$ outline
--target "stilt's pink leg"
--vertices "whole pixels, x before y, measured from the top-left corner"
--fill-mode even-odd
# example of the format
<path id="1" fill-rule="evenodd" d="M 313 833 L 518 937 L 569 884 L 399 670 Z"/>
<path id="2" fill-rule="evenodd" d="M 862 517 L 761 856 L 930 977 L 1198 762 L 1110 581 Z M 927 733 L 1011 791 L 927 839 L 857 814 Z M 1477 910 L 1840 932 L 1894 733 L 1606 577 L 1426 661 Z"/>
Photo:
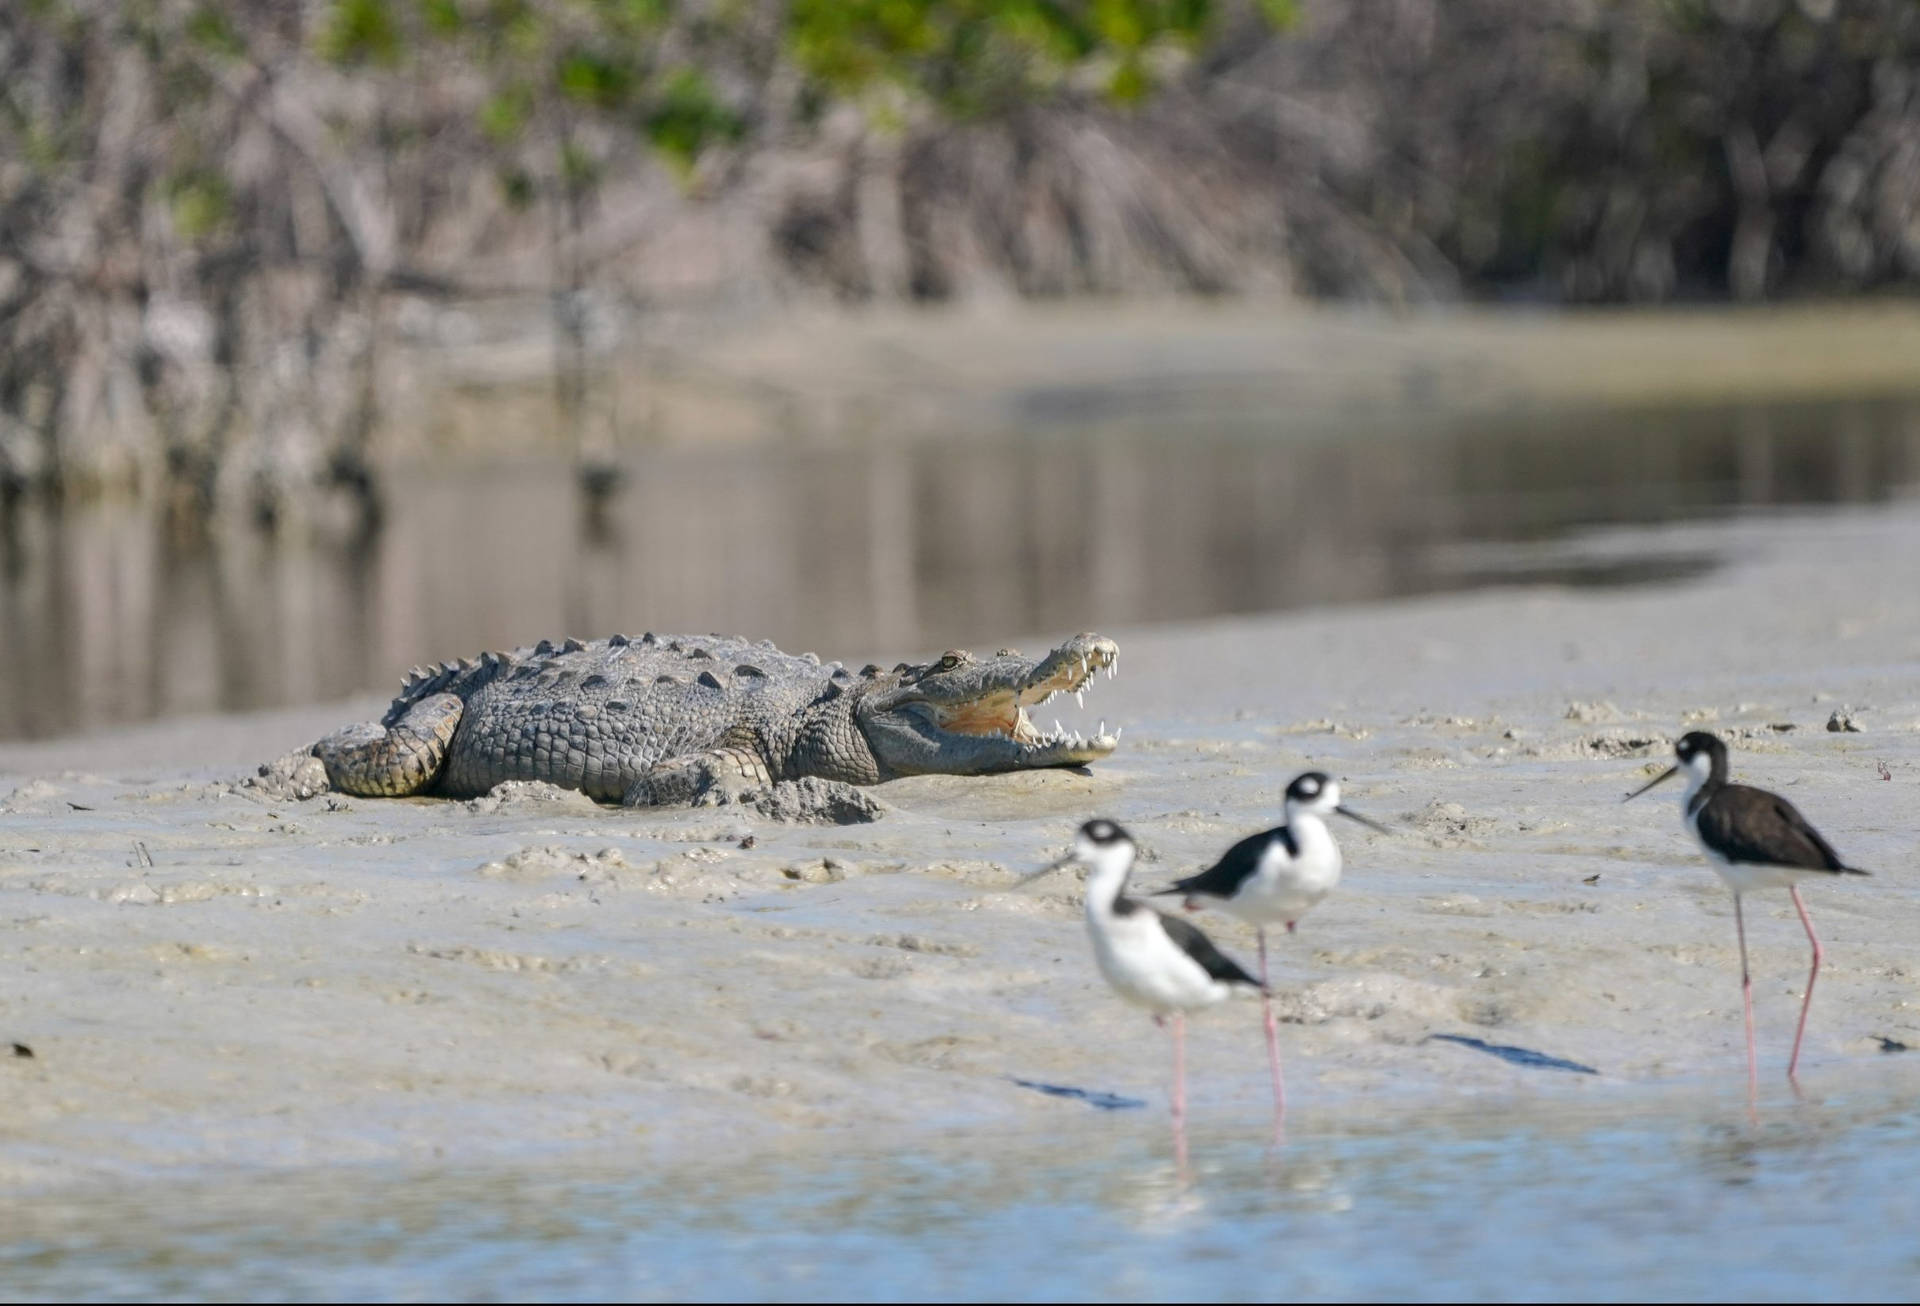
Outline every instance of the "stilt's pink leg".
<path id="1" fill-rule="evenodd" d="M 1176 1128 L 1184 1126 L 1186 1115 L 1184 1013 L 1175 1012 L 1172 1017 L 1174 1056 L 1174 1080 L 1172 1100 L 1172 1112 Z"/>
<path id="2" fill-rule="evenodd" d="M 1263 988 L 1262 998 L 1263 1018 L 1275 1105 L 1275 1133 L 1277 1138 L 1281 1133 L 1285 1112 L 1285 1089 L 1277 1041 L 1276 1019 L 1272 1010 L 1270 995 L 1264 991 L 1269 981 L 1267 951 L 1264 927 L 1257 930 L 1259 945 L 1260 977 Z"/>
<path id="3" fill-rule="evenodd" d="M 1187 1147 L 1184 1129 L 1185 1107 L 1184 1040 L 1183 1014 L 1176 1012 L 1171 1016 L 1173 1042 L 1174 1078 L 1171 1102 L 1171 1113 L 1176 1163 L 1183 1183 L 1187 1177 Z M 1163 1013 L 1155 1013 L 1152 1018 L 1157 1027 L 1166 1028 L 1170 1017 Z"/>
<path id="4" fill-rule="evenodd" d="M 1744 930 L 1741 895 L 1736 893 L 1734 897 L 1737 933 L 1741 952 L 1743 1001 L 1748 1059 L 1750 1105 L 1757 1097 L 1757 1064 L 1750 976 Z"/>
<path id="5" fill-rule="evenodd" d="M 1185 1131 L 1186 1107 L 1185 1079 L 1184 1014 L 1176 1011 L 1172 1016 L 1172 1029 L 1174 1060 L 1174 1079 L 1172 1099 L 1172 1119 L 1176 1165 L 1184 1181 L 1187 1172 L 1188 1152 Z"/>
<path id="6" fill-rule="evenodd" d="M 1797 1064 L 1816 980 L 1823 956 L 1823 949 L 1796 886 L 1789 886 L 1791 895 L 1812 947 L 1812 964 L 1797 1028 L 1795 1041 L 1787 1072 L 1790 1080 L 1796 1079 Z"/>

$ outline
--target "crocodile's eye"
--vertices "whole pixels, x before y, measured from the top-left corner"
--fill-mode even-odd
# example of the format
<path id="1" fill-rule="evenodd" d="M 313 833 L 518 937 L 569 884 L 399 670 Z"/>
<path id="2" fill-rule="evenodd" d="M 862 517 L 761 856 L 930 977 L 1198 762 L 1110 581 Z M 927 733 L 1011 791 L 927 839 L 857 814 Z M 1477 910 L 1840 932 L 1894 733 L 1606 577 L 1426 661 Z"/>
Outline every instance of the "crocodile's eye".
<path id="1" fill-rule="evenodd" d="M 950 671 L 961 665 L 962 659 L 960 655 L 956 653 L 948 652 L 940 661 L 934 669 L 938 672 Z"/>

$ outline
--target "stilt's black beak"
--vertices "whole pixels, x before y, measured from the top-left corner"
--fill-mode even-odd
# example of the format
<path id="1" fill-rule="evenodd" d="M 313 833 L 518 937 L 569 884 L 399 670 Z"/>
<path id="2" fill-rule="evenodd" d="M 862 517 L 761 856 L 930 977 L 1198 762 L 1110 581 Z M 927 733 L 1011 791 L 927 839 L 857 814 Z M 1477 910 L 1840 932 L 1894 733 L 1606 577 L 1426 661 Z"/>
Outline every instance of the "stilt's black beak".
<path id="1" fill-rule="evenodd" d="M 1050 873 L 1067 867 L 1076 863 L 1077 859 L 1074 855 L 1069 854 L 1023 877 L 1012 887 L 1018 889 L 1043 877 Z"/>
<path id="2" fill-rule="evenodd" d="M 1678 773 L 1680 767 L 1676 766 L 1671 767 L 1638 789 L 1625 796 L 1622 801 L 1629 801 L 1655 787 Z"/>
<path id="3" fill-rule="evenodd" d="M 1391 835 L 1394 831 L 1360 814 L 1348 807 L 1341 805 L 1335 807 L 1335 811 L 1339 814 L 1379 833 Z"/>

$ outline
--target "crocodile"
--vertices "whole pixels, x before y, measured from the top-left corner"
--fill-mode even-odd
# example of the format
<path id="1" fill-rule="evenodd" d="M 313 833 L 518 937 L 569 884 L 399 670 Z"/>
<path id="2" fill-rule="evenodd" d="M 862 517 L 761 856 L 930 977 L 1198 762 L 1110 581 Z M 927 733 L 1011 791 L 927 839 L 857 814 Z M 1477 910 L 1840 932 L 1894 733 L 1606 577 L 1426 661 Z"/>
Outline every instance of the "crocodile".
<path id="1" fill-rule="evenodd" d="M 1120 734 L 1038 730 L 1026 711 L 1061 694 L 1081 695 L 1098 672 L 1116 673 L 1118 650 L 1113 640 L 1087 632 L 1066 641 L 1036 662 L 1009 648 L 984 658 L 956 649 L 929 663 L 859 670 L 777 650 L 770 641 L 650 634 L 584 642 L 574 638 L 412 670 L 381 722 L 347 726 L 303 751 L 323 764 L 328 787 L 353 795 L 477 797 L 506 781 L 542 781 L 625 806 L 724 802 L 776 782 L 808 777 L 862 786 L 920 773 L 968 775 L 1084 764 L 1109 756 Z"/>

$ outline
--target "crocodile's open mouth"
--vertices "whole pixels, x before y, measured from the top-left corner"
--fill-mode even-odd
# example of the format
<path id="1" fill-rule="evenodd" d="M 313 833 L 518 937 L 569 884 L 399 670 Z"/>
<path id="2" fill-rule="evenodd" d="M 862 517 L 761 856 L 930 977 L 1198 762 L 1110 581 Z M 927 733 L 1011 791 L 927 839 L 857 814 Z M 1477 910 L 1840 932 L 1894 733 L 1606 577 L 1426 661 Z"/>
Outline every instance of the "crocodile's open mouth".
<path id="1" fill-rule="evenodd" d="M 1108 733 L 1104 720 L 1095 734 L 1087 738 L 1055 721 L 1053 731 L 1043 731 L 1028 717 L 1027 708 L 1041 706 L 1064 694 L 1073 694 L 1083 707 L 1087 687 L 1102 670 L 1110 678 L 1117 674 L 1117 647 L 1108 641 L 1091 645 L 1074 656 L 1047 659 L 1024 686 L 1017 689 L 997 690 L 959 704 L 933 705 L 935 721 L 944 732 L 973 736 L 1004 738 L 1035 752 L 1057 749 L 1096 749 L 1109 752 L 1117 743 L 1122 729 Z"/>
<path id="2" fill-rule="evenodd" d="M 1036 663 L 1007 648 L 983 660 L 956 649 L 929 665 L 897 667 L 898 687 L 879 686 L 859 699 L 858 718 L 882 775 L 888 778 L 917 774 L 982 774 L 1017 769 L 1086 765 L 1106 757 L 1116 749 L 1119 731 L 1109 734 L 1104 723 L 1090 739 L 1056 722 L 1051 730 L 1040 729 L 1027 713 L 1063 693 L 1082 696 L 1099 671 L 1114 672 L 1119 647 L 1110 639 L 1089 631 L 1067 640 Z"/>

